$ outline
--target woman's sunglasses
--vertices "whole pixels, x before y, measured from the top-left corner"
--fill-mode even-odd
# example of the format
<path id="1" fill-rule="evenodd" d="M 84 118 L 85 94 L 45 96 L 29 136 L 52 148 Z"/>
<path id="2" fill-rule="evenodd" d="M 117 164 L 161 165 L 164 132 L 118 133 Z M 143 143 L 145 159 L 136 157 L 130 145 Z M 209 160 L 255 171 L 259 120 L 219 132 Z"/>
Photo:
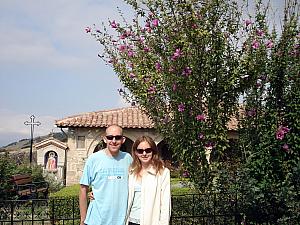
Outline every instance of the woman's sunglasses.
<path id="1" fill-rule="evenodd" d="M 153 151 L 152 148 L 147 148 L 145 149 L 136 149 L 136 152 L 139 154 L 143 154 L 144 150 L 147 154 L 152 152 Z"/>
<path id="2" fill-rule="evenodd" d="M 107 138 L 105 139 L 109 140 L 113 140 L 115 137 L 115 140 L 120 140 L 124 137 L 121 135 L 112 136 L 114 135 L 109 135 L 105 137 Z"/>

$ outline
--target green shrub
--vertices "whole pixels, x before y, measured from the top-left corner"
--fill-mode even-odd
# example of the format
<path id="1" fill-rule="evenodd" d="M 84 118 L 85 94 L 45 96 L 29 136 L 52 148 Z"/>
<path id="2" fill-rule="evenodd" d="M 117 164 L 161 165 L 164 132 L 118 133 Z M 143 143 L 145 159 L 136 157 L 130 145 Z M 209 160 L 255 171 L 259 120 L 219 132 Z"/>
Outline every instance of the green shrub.
<path id="1" fill-rule="evenodd" d="M 20 174 L 30 174 L 33 178 L 33 182 L 38 182 L 45 181 L 43 176 L 43 172 L 41 167 L 39 166 L 31 166 L 31 168 L 29 164 L 22 164 L 18 165 L 15 161 L 13 156 L 8 153 L 4 154 L 1 154 L 0 157 L 0 195 L 0 199 L 12 199 L 16 197 L 14 192 L 12 191 L 13 187 L 13 185 L 11 182 L 11 178 L 13 175 Z"/>
<path id="2" fill-rule="evenodd" d="M 54 193 L 50 193 L 49 200 L 50 205 L 49 203 L 50 218 L 55 218 L 55 224 L 59 225 L 60 224 L 66 224 L 64 225 L 73 224 L 79 224 L 80 221 L 74 218 L 79 218 L 80 213 L 79 208 L 79 197 L 78 199 L 80 186 L 79 184 L 75 184 L 75 185 L 65 187 Z M 73 218 L 75 220 L 66 221 L 59 221 L 64 218 Z"/>
<path id="3" fill-rule="evenodd" d="M 49 173 L 48 172 L 45 176 L 45 180 L 49 183 L 49 192 L 52 193 L 58 192 L 60 190 L 64 187 L 63 182 L 53 175 L 55 174 Z"/>
<path id="4" fill-rule="evenodd" d="M 80 186 L 79 184 L 75 184 L 75 185 L 65 187 L 58 191 L 59 192 L 51 193 L 50 196 L 52 198 L 63 198 L 68 197 L 66 198 L 73 197 L 78 197 L 79 195 Z"/>

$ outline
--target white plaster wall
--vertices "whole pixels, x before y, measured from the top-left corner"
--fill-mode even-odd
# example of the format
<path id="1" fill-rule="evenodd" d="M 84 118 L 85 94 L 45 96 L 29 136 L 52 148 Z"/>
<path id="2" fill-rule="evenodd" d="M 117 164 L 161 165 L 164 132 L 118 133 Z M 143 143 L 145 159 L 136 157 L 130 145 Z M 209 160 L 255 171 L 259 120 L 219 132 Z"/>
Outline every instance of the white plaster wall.
<path id="1" fill-rule="evenodd" d="M 56 152 L 58 157 L 57 167 L 58 166 L 64 166 L 65 160 L 65 150 L 53 145 L 49 145 L 39 149 L 37 151 L 37 164 L 40 165 L 44 166 L 44 158 L 47 152 L 52 151 Z"/>

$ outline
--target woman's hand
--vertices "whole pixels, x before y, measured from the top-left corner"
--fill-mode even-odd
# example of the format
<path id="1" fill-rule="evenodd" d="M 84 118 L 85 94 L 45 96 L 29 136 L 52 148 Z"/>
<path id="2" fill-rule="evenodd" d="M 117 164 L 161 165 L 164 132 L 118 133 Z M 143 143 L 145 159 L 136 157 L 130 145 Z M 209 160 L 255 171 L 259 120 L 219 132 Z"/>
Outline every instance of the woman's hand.
<path id="1" fill-rule="evenodd" d="M 94 196 L 92 191 L 88 193 L 88 197 L 90 201 L 95 200 Z"/>

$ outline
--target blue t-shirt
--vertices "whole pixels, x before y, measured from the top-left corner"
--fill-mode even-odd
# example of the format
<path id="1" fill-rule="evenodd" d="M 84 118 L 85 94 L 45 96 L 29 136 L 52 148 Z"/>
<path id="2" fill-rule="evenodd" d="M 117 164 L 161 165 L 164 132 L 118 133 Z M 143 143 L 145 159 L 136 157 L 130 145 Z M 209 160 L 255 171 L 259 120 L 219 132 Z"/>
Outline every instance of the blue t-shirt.
<path id="1" fill-rule="evenodd" d="M 132 161 L 130 154 L 120 151 L 117 157 L 109 157 L 103 150 L 92 154 L 88 159 L 87 159 L 82 176 L 80 180 L 80 184 L 91 186 L 95 200 L 91 201 L 88 207 L 85 223 L 89 225 L 123 225 L 126 214 L 128 195 L 128 169 Z"/>

